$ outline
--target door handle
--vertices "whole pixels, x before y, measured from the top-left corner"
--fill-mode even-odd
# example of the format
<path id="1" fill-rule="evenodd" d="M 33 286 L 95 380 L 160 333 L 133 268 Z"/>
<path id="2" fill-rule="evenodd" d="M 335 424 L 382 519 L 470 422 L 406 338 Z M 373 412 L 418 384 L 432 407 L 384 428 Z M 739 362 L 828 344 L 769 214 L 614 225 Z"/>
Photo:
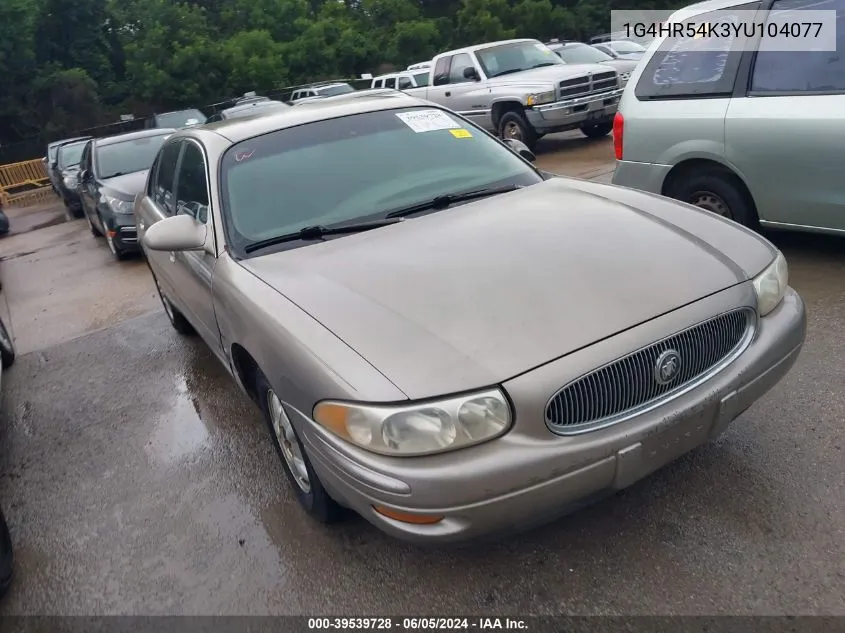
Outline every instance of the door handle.
<path id="1" fill-rule="evenodd" d="M 451 95 L 451 91 L 447 91 L 446 93 L 445 91 L 445 96 L 448 97 L 452 96 Z"/>

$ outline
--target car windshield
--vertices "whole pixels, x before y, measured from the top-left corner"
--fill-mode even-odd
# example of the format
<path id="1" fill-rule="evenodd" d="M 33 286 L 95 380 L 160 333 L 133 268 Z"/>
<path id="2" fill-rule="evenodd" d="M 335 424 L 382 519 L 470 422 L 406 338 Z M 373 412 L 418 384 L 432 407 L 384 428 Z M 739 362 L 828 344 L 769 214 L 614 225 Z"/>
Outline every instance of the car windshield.
<path id="1" fill-rule="evenodd" d="M 288 109 L 290 106 L 281 102 L 268 100 L 263 102 L 256 102 L 254 105 L 242 106 L 229 109 L 223 111 L 224 118 L 229 119 L 250 116 L 259 112 L 267 112 L 275 110 Z"/>
<path id="2" fill-rule="evenodd" d="M 205 115 L 197 109 L 188 110 L 155 115 L 157 127 L 168 128 L 179 128 L 184 127 L 190 124 L 201 124 L 205 123 L 207 119 Z"/>
<path id="3" fill-rule="evenodd" d="M 55 161 L 57 156 L 58 146 L 51 146 L 49 147 L 48 148 L 48 159 L 51 163 Z"/>
<path id="4" fill-rule="evenodd" d="M 424 71 L 422 72 L 418 72 L 413 74 L 413 76 L 417 86 L 421 87 L 424 86 L 428 86 L 429 82 L 429 71 Z"/>
<path id="5" fill-rule="evenodd" d="M 347 84 L 340 85 L 332 86 L 315 90 L 316 93 L 320 96 L 327 97 L 350 93 L 354 92 L 354 88 Z"/>
<path id="6" fill-rule="evenodd" d="M 615 51 L 619 54 L 642 53 L 646 51 L 646 48 L 634 42 L 623 42 L 614 42 L 611 47 Z"/>
<path id="7" fill-rule="evenodd" d="M 268 133 L 233 145 L 221 159 L 221 191 L 226 229 L 232 246 L 239 251 L 249 244 L 298 231 L 306 227 L 383 219 L 389 212 L 425 202 L 442 195 L 506 185 L 532 185 L 542 181 L 538 173 L 512 152 L 484 132 L 440 109 L 418 107 L 366 113 L 311 123 Z M 303 244 L 295 241 L 287 247 Z"/>
<path id="8" fill-rule="evenodd" d="M 153 162 L 157 153 L 164 141 L 170 135 L 168 133 L 112 143 L 97 147 L 96 156 L 97 177 L 104 179 L 149 169 Z"/>
<path id="9" fill-rule="evenodd" d="M 566 46 L 556 51 L 563 61 L 569 64 L 598 63 L 612 60 L 613 58 L 607 54 L 591 46 L 585 45 L 573 45 L 571 46 Z"/>
<path id="10" fill-rule="evenodd" d="M 82 153 L 87 140 L 60 146 L 58 153 L 58 165 L 61 170 L 79 164 Z"/>
<path id="11" fill-rule="evenodd" d="M 537 41 L 527 41 L 500 45 L 476 51 L 476 55 L 487 77 L 493 77 L 550 65 L 563 64 L 563 61 L 556 56 L 553 51 L 543 44 Z"/>

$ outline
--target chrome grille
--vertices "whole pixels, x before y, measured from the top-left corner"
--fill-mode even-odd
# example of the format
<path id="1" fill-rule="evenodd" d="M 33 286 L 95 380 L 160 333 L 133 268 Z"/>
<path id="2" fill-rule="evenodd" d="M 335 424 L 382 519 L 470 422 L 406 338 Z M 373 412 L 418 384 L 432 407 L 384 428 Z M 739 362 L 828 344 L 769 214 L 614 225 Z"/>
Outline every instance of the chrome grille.
<path id="1" fill-rule="evenodd" d="M 728 364 L 745 350 L 753 335 L 756 323 L 756 313 L 747 307 L 722 314 L 652 344 L 582 376 L 564 387 L 550 399 L 545 411 L 546 423 L 552 431 L 561 434 L 575 434 L 609 426 L 659 404 L 705 380 Z M 670 356 L 673 350 L 679 358 L 677 372 L 669 381 L 660 380 L 658 362 Z"/>
<path id="2" fill-rule="evenodd" d="M 571 98 L 588 95 L 595 92 L 600 92 L 612 90 L 617 88 L 617 75 L 615 71 L 610 71 L 606 72 L 601 72 L 594 75 L 565 80 L 559 83 L 560 99 Z"/>

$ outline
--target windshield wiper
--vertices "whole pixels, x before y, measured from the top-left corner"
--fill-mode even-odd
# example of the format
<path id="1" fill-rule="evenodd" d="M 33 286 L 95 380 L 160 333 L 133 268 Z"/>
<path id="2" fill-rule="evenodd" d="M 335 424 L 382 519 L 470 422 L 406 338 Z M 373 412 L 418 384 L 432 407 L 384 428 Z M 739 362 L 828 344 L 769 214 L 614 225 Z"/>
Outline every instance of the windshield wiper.
<path id="1" fill-rule="evenodd" d="M 502 71 L 494 74 L 490 77 L 492 78 L 502 76 L 508 74 L 516 73 L 518 72 L 522 72 L 526 69 L 518 68 L 514 68 L 516 69 L 511 69 Z"/>
<path id="2" fill-rule="evenodd" d="M 522 188 L 520 185 L 508 185 L 499 187 L 491 187 L 459 193 L 447 194 L 438 196 L 430 200 L 393 210 L 386 214 L 386 218 L 397 218 L 428 210 L 438 210 L 447 208 L 457 202 L 463 202 L 509 192 Z"/>
<path id="3" fill-rule="evenodd" d="M 102 178 L 104 180 L 108 179 L 125 175 L 125 172 L 117 172 L 112 174 L 111 174 Z"/>
<path id="4" fill-rule="evenodd" d="M 329 227 L 318 225 L 305 227 L 295 232 L 258 241 L 249 244 L 244 247 L 245 253 L 251 253 L 272 246 L 293 241 L 306 241 L 321 240 L 328 236 L 357 233 L 394 224 L 403 221 L 397 217 L 396 219 L 388 219 Z"/>
<path id="5" fill-rule="evenodd" d="M 559 65 L 558 63 L 554 62 L 543 62 L 532 66 L 532 70 L 533 69 L 550 66 L 555 65 Z"/>

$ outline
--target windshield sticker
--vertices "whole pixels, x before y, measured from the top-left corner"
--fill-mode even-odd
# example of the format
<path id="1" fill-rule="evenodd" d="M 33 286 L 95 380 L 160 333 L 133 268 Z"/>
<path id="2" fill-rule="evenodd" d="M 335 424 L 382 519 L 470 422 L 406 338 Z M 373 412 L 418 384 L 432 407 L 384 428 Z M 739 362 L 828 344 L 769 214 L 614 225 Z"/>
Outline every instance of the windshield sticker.
<path id="1" fill-rule="evenodd" d="M 256 150 L 243 150 L 235 153 L 235 161 L 238 163 L 245 161 L 251 158 L 254 154 Z"/>
<path id="2" fill-rule="evenodd" d="M 416 133 L 459 128 L 460 126 L 455 120 L 442 111 L 435 109 L 429 109 L 410 112 L 396 113 L 397 117 Z"/>
<path id="3" fill-rule="evenodd" d="M 461 128 L 459 129 L 451 129 L 450 132 L 455 138 L 472 138 L 472 134 L 466 129 Z"/>

